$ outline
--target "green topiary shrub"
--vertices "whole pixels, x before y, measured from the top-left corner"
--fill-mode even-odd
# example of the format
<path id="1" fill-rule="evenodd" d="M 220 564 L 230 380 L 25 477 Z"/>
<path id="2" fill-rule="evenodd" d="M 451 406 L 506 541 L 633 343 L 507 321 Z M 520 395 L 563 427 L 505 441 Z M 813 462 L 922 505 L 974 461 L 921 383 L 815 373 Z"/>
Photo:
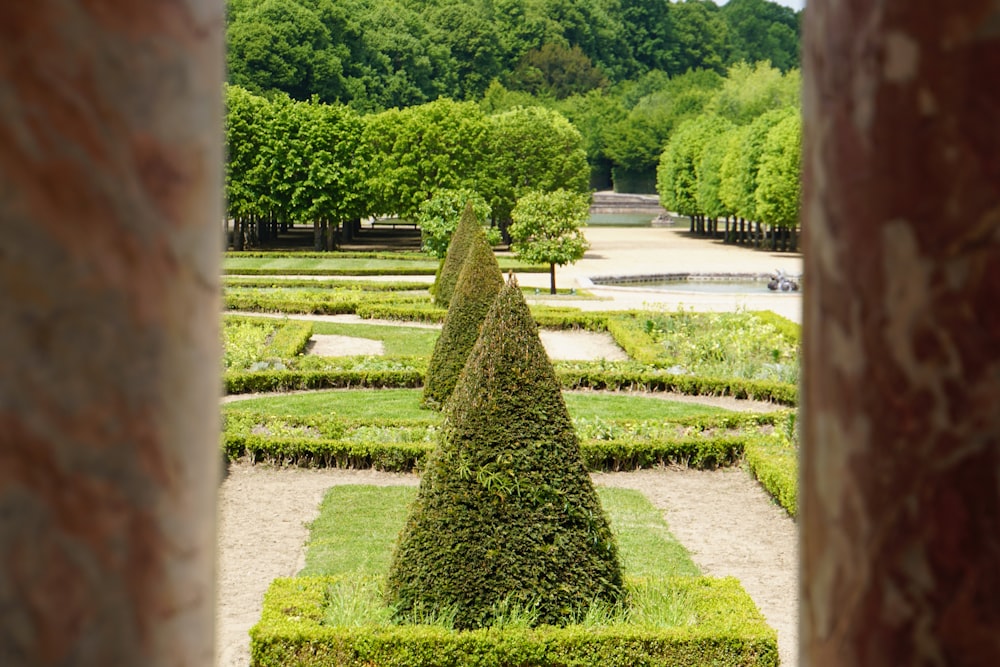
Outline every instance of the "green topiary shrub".
<path id="1" fill-rule="evenodd" d="M 485 244 L 485 236 L 475 214 L 471 200 L 466 205 L 453 234 L 443 263 L 439 267 L 432 290 L 436 304 L 443 308 L 448 308 L 454 293 L 461 270 L 474 238 L 482 236 Z"/>
<path id="2" fill-rule="evenodd" d="M 578 441 L 556 378 L 520 290 L 513 283 L 503 289 L 490 310 L 445 411 L 441 440 L 427 462 L 418 494 L 394 552 L 387 585 L 389 599 L 404 619 L 447 614 L 459 629 L 485 627 L 505 615 L 515 614 L 532 625 L 565 625 L 583 616 L 594 601 L 615 605 L 622 597 L 623 585 L 616 544 L 581 457 Z"/>
<path id="3" fill-rule="evenodd" d="M 483 320 L 503 285 L 503 278 L 496 259 L 481 230 L 477 229 L 473 233 L 468 252 L 451 301 L 440 336 L 436 342 L 429 365 L 422 401 L 426 407 L 437 408 L 443 405 L 450 395 L 469 354 L 478 337 Z"/>

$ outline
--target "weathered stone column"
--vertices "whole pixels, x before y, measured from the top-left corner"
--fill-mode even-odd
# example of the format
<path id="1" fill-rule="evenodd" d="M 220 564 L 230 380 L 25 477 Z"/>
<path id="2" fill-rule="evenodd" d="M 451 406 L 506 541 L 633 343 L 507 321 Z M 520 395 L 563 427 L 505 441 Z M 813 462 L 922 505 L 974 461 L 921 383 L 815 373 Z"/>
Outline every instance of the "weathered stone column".
<path id="1" fill-rule="evenodd" d="M 948 2 L 809 0 L 804 47 L 804 198 L 805 264 L 802 501 L 802 665 L 827 666 L 1000 665 L 1000 84 L 1000 5 L 994 0 L 960 0 Z"/>
<path id="2" fill-rule="evenodd" d="M 210 665 L 213 657 L 215 492 L 219 473 L 218 436 L 219 357 L 218 314 L 222 154 L 221 150 L 222 0 L 40 0 L 0 3 L 0 665 L 111 666 Z"/>

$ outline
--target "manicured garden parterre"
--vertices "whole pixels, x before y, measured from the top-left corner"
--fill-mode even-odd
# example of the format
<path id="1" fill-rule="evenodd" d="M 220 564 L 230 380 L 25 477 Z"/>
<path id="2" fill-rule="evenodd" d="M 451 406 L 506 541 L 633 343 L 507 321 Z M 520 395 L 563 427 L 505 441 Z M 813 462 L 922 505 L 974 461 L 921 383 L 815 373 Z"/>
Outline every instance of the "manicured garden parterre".
<path id="1" fill-rule="evenodd" d="M 226 394 L 314 389 L 326 391 L 258 397 L 225 404 L 223 444 L 228 457 L 286 465 L 365 467 L 391 471 L 421 470 L 442 429 L 442 415 L 420 407 L 421 390 L 438 330 L 405 326 L 407 322 L 443 322 L 446 310 L 435 306 L 425 285 L 404 281 L 371 283 L 345 279 L 247 278 L 227 277 L 226 306 L 235 310 L 286 313 L 286 317 L 225 316 Z M 321 539 L 316 531 L 327 512 L 359 501 L 330 498 L 314 528 L 310 557 L 314 560 L 300 578 L 275 581 L 253 636 L 254 664 L 696 664 L 777 664 L 774 636 L 736 580 L 708 580 L 688 574 L 650 572 L 648 562 L 659 562 L 666 547 L 638 539 L 649 527 L 630 532 L 606 489 L 600 496 L 626 554 L 626 585 L 630 598 L 681 599 L 690 616 L 679 624 L 635 623 L 609 609 L 565 628 L 532 627 L 513 609 L 501 629 L 457 631 L 444 624 L 398 625 L 371 610 L 379 605 L 385 559 L 412 489 L 374 490 L 362 504 L 379 506 L 386 521 L 377 545 L 357 546 L 366 556 L 314 556 L 318 543 L 354 542 L 339 533 Z M 543 327 L 608 332 L 629 355 L 630 362 L 558 362 L 554 367 L 589 470 L 628 470 L 665 464 L 709 468 L 744 464 L 793 517 L 797 509 L 795 420 L 798 326 L 768 312 L 712 314 L 654 311 L 582 312 L 567 298 L 563 307 L 531 307 L 532 317 Z M 323 357 L 303 354 L 309 337 L 318 332 L 382 340 L 384 355 Z M 750 398 L 776 403 L 783 409 L 758 413 L 737 413 L 703 405 L 671 402 L 658 395 L 665 392 Z M 304 322 L 293 318 L 300 312 L 347 313 L 398 324 Z M 359 259 L 391 275 L 399 260 L 373 256 Z M 364 571 L 344 572 L 337 562 L 370 563 Z M 301 269 L 290 268 L 279 272 L 290 277 Z"/>

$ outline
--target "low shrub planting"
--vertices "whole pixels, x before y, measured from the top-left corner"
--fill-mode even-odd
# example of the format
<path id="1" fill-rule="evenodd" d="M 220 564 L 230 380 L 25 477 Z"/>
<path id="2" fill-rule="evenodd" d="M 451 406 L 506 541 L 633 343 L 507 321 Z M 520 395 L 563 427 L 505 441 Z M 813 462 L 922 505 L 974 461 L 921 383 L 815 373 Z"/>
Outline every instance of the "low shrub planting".
<path id="1" fill-rule="evenodd" d="M 416 365 L 406 368 L 396 369 L 347 367 L 321 370 L 273 370 L 230 372 L 225 373 L 223 377 L 224 390 L 226 394 L 262 393 L 330 389 L 363 388 L 413 388 L 422 386 L 426 367 Z M 368 356 L 353 359 L 367 360 Z"/>
<path id="2" fill-rule="evenodd" d="M 377 626 L 350 627 L 325 625 L 325 605 L 341 579 L 334 577 L 277 578 L 266 593 L 261 620 L 251 630 L 251 664 L 255 667 L 314 667 L 334 665 L 349 667 L 436 667 L 467 665 L 506 667 L 525 666 L 631 667 L 638 665 L 661 667 L 689 667 L 693 665 L 714 665 L 720 667 L 773 667 L 779 664 L 776 635 L 766 622 L 735 578 L 675 577 L 661 582 L 627 581 L 628 592 L 652 589 L 657 598 L 681 597 L 695 622 L 675 628 L 659 628 L 637 623 L 600 626 L 586 624 L 563 627 L 507 627 L 457 631 L 435 625 Z"/>
<path id="3" fill-rule="evenodd" d="M 797 432 L 795 430 L 795 413 L 786 415 L 783 423 L 769 436 L 753 438 L 746 443 L 745 462 L 748 469 L 780 506 L 784 508 L 791 517 L 797 517 L 798 491 L 798 458 L 799 452 Z"/>
<path id="4" fill-rule="evenodd" d="M 302 353 L 312 334 L 312 325 L 307 322 L 261 318 L 253 318 L 228 316 L 223 319 L 224 368 L 231 372 L 238 372 L 278 363 L 284 366 L 283 361 L 288 360 Z"/>

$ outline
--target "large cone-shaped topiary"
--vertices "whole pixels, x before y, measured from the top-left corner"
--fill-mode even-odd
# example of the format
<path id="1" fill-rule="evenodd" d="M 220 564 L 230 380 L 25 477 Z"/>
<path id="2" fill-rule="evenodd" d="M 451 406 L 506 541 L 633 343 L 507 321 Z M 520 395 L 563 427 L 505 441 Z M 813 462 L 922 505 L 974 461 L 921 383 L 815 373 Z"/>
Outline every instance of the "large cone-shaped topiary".
<path id="1" fill-rule="evenodd" d="M 481 227 L 475 215 L 471 201 L 468 201 L 462 213 L 449 243 L 445 258 L 436 277 L 433 291 L 435 304 L 445 308 L 449 307 L 465 259 L 476 235 L 483 235 Z"/>
<path id="2" fill-rule="evenodd" d="M 503 278 L 496 259 L 480 227 L 473 232 L 469 247 L 440 336 L 436 342 L 428 368 L 423 394 L 423 405 L 438 409 L 449 398 L 470 351 L 478 338 L 481 325 L 503 284 Z"/>
<path id="3" fill-rule="evenodd" d="M 556 378 L 526 304 L 516 285 L 507 285 L 496 299 L 445 411 L 446 418 L 439 445 L 428 461 L 417 496 L 394 553 L 388 580 L 389 598 L 403 616 L 440 613 L 454 618 L 458 629 L 488 626 L 501 609 L 533 610 L 536 624 L 567 624 L 582 614 L 594 600 L 614 603 L 622 595 L 622 580 L 615 542 L 581 457 L 578 442 Z"/>

